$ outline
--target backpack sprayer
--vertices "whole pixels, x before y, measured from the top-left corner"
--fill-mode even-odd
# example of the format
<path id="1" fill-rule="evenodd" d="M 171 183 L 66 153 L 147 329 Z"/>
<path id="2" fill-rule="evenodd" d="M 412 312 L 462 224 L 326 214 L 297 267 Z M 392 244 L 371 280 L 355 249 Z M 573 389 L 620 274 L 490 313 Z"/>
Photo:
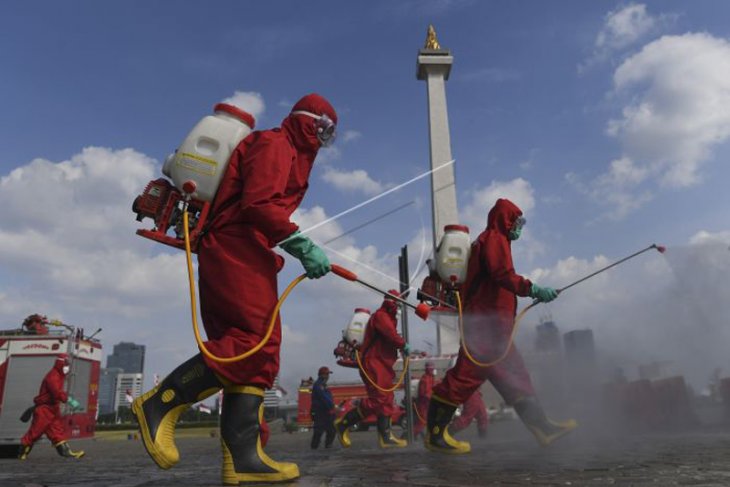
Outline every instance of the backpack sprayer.
<path id="1" fill-rule="evenodd" d="M 522 319 L 528 311 L 541 302 L 536 299 L 516 316 L 510 336 L 507 345 L 501 355 L 493 361 L 483 363 L 475 359 L 469 350 L 466 344 L 463 323 L 463 312 L 461 299 L 457 291 L 456 296 L 459 320 L 459 328 L 461 339 L 461 345 L 467 358 L 475 365 L 479 367 L 485 368 L 493 366 L 504 360 L 512 347 L 517 330 Z M 652 244 L 646 248 L 617 261 L 563 287 L 556 290 L 558 295 L 570 288 L 635 257 L 651 249 L 655 249 L 662 254 L 666 252 L 666 247 L 656 244 Z"/>

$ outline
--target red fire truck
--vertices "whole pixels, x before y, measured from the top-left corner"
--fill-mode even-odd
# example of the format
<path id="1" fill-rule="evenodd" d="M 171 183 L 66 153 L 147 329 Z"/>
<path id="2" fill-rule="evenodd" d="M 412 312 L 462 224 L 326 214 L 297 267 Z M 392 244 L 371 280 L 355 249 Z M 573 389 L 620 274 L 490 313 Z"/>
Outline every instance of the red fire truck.
<path id="1" fill-rule="evenodd" d="M 337 416 L 339 418 L 345 414 L 351 409 L 357 407 L 358 401 L 368 396 L 363 382 L 357 382 L 355 383 L 328 383 L 328 388 L 332 392 L 334 401 L 337 406 L 342 406 L 338 409 Z M 311 416 L 311 402 L 312 384 L 308 384 L 303 381 L 298 390 L 298 400 L 297 423 L 300 427 L 311 427 L 313 423 Z M 405 419 L 405 409 L 402 407 L 398 407 L 392 416 L 392 424 L 403 427 Z M 364 431 L 370 427 L 376 425 L 377 419 L 374 415 L 370 415 L 362 420 L 359 424 L 357 429 Z M 403 390 L 402 386 L 397 390 Z"/>
<path id="2" fill-rule="evenodd" d="M 72 414 L 63 404 L 64 423 L 69 438 L 93 437 L 97 413 L 98 391 L 102 353 L 100 341 L 83 337 L 83 330 L 66 325 L 61 325 L 44 335 L 29 334 L 22 329 L 0 331 L 0 456 L 12 456 L 17 454 L 17 448 L 30 423 L 22 423 L 19 418 L 26 409 L 33 405 L 33 398 L 37 395 L 43 378 L 51 369 L 58 354 L 67 353 L 71 360 L 71 370 L 67 377 L 65 386 L 68 393 L 78 400 L 83 409 Z"/>

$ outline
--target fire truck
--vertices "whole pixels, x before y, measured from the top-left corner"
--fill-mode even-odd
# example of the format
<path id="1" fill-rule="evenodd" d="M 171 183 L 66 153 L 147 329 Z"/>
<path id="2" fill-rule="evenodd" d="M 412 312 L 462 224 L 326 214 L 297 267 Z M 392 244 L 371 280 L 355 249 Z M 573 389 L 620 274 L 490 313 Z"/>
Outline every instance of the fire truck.
<path id="1" fill-rule="evenodd" d="M 357 406 L 360 400 L 367 397 L 365 385 L 361 382 L 355 382 L 353 383 L 336 383 L 328 384 L 328 389 L 332 392 L 335 405 L 338 406 L 337 418 L 341 417 L 349 411 Z M 298 390 L 298 399 L 297 422 L 298 426 L 303 427 L 311 427 L 313 423 L 311 415 L 312 385 L 303 380 Z M 391 418 L 392 424 L 403 427 L 405 419 L 405 409 L 402 407 L 397 407 Z M 363 431 L 367 430 L 371 426 L 375 426 L 378 420 L 373 414 L 364 418 L 358 425 L 357 429 Z M 398 390 L 403 390 L 401 386 Z"/>
<path id="2" fill-rule="evenodd" d="M 20 417 L 27 408 L 33 405 L 33 398 L 37 395 L 44 376 L 51 370 L 58 354 L 65 353 L 70 357 L 71 369 L 66 379 L 65 387 L 68 394 L 79 401 L 81 409 L 72 413 L 65 405 L 61 406 L 66 433 L 69 438 L 85 438 L 94 436 L 97 413 L 100 367 L 102 356 L 102 347 L 98 340 L 85 337 L 82 329 L 63 324 L 59 324 L 44 335 L 30 334 L 21 329 L 0 331 L 0 456 L 12 456 L 17 454 L 17 448 L 30 423 L 21 422 Z"/>

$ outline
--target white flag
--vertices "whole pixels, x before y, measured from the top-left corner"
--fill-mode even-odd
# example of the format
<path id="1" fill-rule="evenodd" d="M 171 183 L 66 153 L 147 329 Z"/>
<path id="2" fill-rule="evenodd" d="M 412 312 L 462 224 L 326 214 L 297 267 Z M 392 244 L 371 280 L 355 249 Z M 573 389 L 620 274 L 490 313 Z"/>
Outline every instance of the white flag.
<path id="1" fill-rule="evenodd" d="M 211 408 L 202 403 L 199 403 L 197 407 L 198 411 L 203 413 L 210 414 L 211 414 Z"/>

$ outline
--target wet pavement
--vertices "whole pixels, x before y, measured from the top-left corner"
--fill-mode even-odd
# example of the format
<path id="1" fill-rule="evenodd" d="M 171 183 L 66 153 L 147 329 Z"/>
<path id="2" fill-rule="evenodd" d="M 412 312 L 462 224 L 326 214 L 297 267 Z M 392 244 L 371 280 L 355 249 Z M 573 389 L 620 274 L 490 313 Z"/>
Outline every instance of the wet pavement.
<path id="1" fill-rule="evenodd" d="M 472 454 L 456 456 L 439 455 L 426 451 L 420 443 L 408 449 L 379 450 L 374 432 L 352 433 L 353 447 L 343 451 L 336 443 L 334 449 L 313 451 L 308 448 L 310 433 L 274 434 L 267 450 L 275 460 L 298 462 L 303 477 L 293 484 L 300 487 L 371 486 L 509 486 L 513 485 L 570 486 L 618 485 L 623 486 L 730 486 L 730 429 L 714 428 L 664 434 L 616 435 L 579 430 L 549 448 L 540 448 L 515 420 L 492 425 L 487 439 L 476 438 L 474 427 L 459 437 L 472 441 Z M 87 450 L 87 456 L 77 461 L 59 458 L 48 443 L 38 444 L 26 462 L 10 459 L 0 460 L 0 487 L 75 486 L 123 487 L 160 486 L 220 486 L 220 454 L 218 438 L 180 438 L 181 463 L 169 471 L 159 470 L 147 456 L 139 440 L 86 440 L 73 442 L 73 447 Z"/>

